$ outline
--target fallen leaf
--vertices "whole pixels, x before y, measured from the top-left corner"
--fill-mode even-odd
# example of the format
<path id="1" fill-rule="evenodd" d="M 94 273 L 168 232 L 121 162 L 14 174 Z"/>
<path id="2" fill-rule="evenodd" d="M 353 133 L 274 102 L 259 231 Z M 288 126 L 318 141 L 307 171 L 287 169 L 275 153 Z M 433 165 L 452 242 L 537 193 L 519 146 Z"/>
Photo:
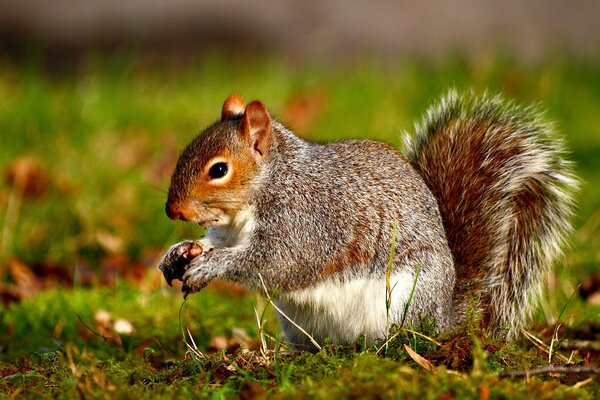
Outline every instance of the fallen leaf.
<path id="1" fill-rule="evenodd" d="M 597 291 L 592 293 L 586 298 L 587 302 L 591 304 L 600 305 L 600 291 Z"/>
<path id="2" fill-rule="evenodd" d="M 216 336 L 212 338 L 211 343 L 211 347 L 212 347 L 217 350 L 223 350 L 227 349 L 228 345 L 228 339 L 223 336 Z"/>
<path id="3" fill-rule="evenodd" d="M 481 383 L 478 388 L 479 395 L 479 399 L 482 400 L 489 400 L 490 398 L 491 393 L 490 389 L 488 385 L 484 383 Z"/>
<path id="4" fill-rule="evenodd" d="M 247 349 L 252 348 L 257 348 L 259 344 L 258 345 L 258 341 L 252 339 L 244 329 L 237 327 L 232 327 L 232 339 L 230 344 L 236 344 L 242 347 Z"/>
<path id="5" fill-rule="evenodd" d="M 94 319 L 97 325 L 104 328 L 109 327 L 112 319 L 110 312 L 104 309 L 98 309 L 94 315 Z"/>
<path id="6" fill-rule="evenodd" d="M 45 195 L 50 187 L 50 176 L 41 160 L 32 156 L 21 156 L 12 161 L 8 167 L 6 173 L 6 179 L 9 184 L 14 187 L 23 198 L 39 198 Z"/>
<path id="7" fill-rule="evenodd" d="M 405 344 L 404 347 L 408 354 L 413 360 L 427 371 L 429 371 L 433 370 L 434 366 L 433 364 L 410 348 L 411 347 Z"/>
<path id="8" fill-rule="evenodd" d="M 589 276 L 584 279 L 579 287 L 579 292 L 580 296 L 590 303 L 595 304 L 600 304 L 600 271 L 596 271 L 596 272 Z"/>
<path id="9" fill-rule="evenodd" d="M 6 307 L 11 303 L 20 301 L 21 297 L 20 293 L 16 285 L 0 282 L 0 297 L 2 300 L 3 306 Z"/>
<path id="10" fill-rule="evenodd" d="M 578 382 L 573 385 L 573 388 L 580 388 L 594 381 L 594 377 L 590 377 L 586 379 Z"/>
<path id="11" fill-rule="evenodd" d="M 239 395 L 242 400 L 250 400 L 263 399 L 265 398 L 266 390 L 260 383 L 256 382 L 246 382 L 243 386 L 241 391 Z"/>
<path id="12" fill-rule="evenodd" d="M 322 110 L 325 103 L 326 97 L 321 89 L 313 89 L 296 94 L 290 99 L 284 107 L 282 112 L 283 120 L 292 127 L 295 131 L 302 132 L 307 132 L 314 123 Z"/>
<path id="13" fill-rule="evenodd" d="M 99 244 L 106 250 L 112 253 L 120 253 L 124 246 L 124 239 L 112 233 L 105 230 L 99 230 L 96 234 L 96 239 Z"/>
<path id="14" fill-rule="evenodd" d="M 21 261 L 17 259 L 11 259 L 8 264 L 8 271 L 10 276 L 16 287 L 21 298 L 29 298 L 42 287 L 41 282 L 29 267 Z"/>

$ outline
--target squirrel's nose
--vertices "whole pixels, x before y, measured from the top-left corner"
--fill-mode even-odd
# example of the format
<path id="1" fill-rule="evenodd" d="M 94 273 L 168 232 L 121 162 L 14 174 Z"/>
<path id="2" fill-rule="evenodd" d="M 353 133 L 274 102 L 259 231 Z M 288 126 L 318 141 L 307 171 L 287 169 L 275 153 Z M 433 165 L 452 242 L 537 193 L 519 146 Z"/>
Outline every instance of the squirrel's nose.
<path id="1" fill-rule="evenodd" d="M 185 221 L 186 219 L 180 210 L 169 203 L 166 203 L 165 210 L 168 217 L 173 220 L 176 220 L 180 219 Z"/>

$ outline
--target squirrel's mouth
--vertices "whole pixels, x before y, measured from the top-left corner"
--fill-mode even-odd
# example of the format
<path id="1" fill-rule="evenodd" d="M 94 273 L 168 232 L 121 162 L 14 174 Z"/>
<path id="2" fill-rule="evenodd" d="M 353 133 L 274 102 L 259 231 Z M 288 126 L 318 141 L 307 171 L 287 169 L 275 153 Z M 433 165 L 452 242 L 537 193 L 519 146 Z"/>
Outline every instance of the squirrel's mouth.
<path id="1" fill-rule="evenodd" d="M 230 222 L 231 218 L 225 211 L 220 208 L 214 207 L 208 207 L 205 205 L 197 208 L 198 211 L 195 217 L 192 221 L 201 227 L 208 228 L 226 225 Z"/>
<path id="2" fill-rule="evenodd" d="M 206 228 L 220 225 L 219 223 L 219 219 L 215 219 L 211 220 L 208 220 L 196 222 L 198 226 L 203 227 L 201 228 Z"/>
<path id="3" fill-rule="evenodd" d="M 199 226 L 204 228 L 208 228 L 226 225 L 229 223 L 230 219 L 227 215 L 223 214 L 225 215 L 214 216 L 210 218 L 201 220 L 199 220 L 193 221 L 199 225 Z"/>

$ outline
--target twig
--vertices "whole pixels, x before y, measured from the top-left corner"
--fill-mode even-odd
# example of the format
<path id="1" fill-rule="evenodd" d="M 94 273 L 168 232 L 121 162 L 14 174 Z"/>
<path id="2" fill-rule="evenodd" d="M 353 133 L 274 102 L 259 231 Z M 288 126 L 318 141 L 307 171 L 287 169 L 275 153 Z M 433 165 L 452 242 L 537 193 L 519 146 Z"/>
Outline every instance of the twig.
<path id="1" fill-rule="evenodd" d="M 593 351 L 600 352 L 600 342 L 596 341 L 582 340 L 573 339 L 575 340 L 565 340 L 559 343 L 559 347 L 570 350 L 580 350 Z"/>
<path id="2" fill-rule="evenodd" d="M 554 349 L 554 344 L 558 342 L 558 332 L 561 326 L 560 321 L 569 304 L 570 304 L 574 296 L 578 291 L 581 285 L 578 285 L 576 289 L 572 292 L 569 298 L 563 307 L 556 321 L 555 327 L 554 327 L 551 341 L 548 354 L 548 364 L 552 366 L 552 361 Z"/>
<path id="3" fill-rule="evenodd" d="M 285 349 L 289 351 L 290 349 L 289 343 L 287 343 L 284 341 L 278 339 L 278 338 L 271 335 L 265 332 L 263 332 L 263 335 L 267 338 L 269 339 L 277 345 L 280 346 L 284 347 Z M 276 349 L 272 350 L 268 350 L 270 351 L 275 352 L 278 350 Z"/>
<path id="4" fill-rule="evenodd" d="M 381 355 L 382 350 L 384 350 L 385 349 L 387 353 L 387 351 L 389 343 L 390 342 L 398 336 L 402 331 L 403 330 L 398 330 L 395 334 L 385 340 L 384 344 L 380 346 L 378 350 L 376 351 L 376 355 Z"/>
<path id="5" fill-rule="evenodd" d="M 548 374 L 553 373 L 576 374 L 600 374 L 600 368 L 596 367 L 580 367 L 558 366 L 544 366 L 546 367 L 537 368 L 529 370 L 517 371 L 507 371 L 501 372 L 497 375 L 502 378 L 507 377 L 525 377 L 527 378 L 531 376 Z"/>
<path id="6" fill-rule="evenodd" d="M 272 300 L 269 294 L 261 274 L 259 273 L 258 275 L 262 285 L 268 302 L 287 320 L 295 327 L 307 337 L 316 348 L 320 351 L 322 348 L 310 334 L 305 330 L 297 324 L 282 311 Z"/>
<path id="7" fill-rule="evenodd" d="M 381 346 L 379 348 L 376 352 L 377 355 L 380 355 L 382 350 L 385 348 L 387 351 L 387 346 L 390 341 L 394 339 L 403 331 L 405 331 L 411 333 L 411 334 L 419 336 L 429 341 L 438 346 L 441 346 L 441 343 L 438 342 L 432 338 L 422 333 L 403 327 L 401 327 L 396 333 L 387 339 L 385 343 Z"/>
<path id="8" fill-rule="evenodd" d="M 441 346 L 441 343 L 438 342 L 432 338 L 420 332 L 416 331 L 407 328 L 403 328 L 408 332 L 414 334 L 423 338 L 438 346 Z"/>
<path id="9" fill-rule="evenodd" d="M 554 345 L 559 341 L 558 338 L 558 333 L 561 326 L 557 319 L 557 322 L 554 328 L 548 352 L 548 364 L 552 366 L 552 360 L 554 352 Z"/>
<path id="10" fill-rule="evenodd" d="M 535 346 L 542 351 L 549 353 L 550 351 L 549 346 L 545 344 L 542 340 L 536 337 L 532 334 L 523 329 L 521 331 L 526 338 Z M 554 354 L 565 363 L 569 363 L 569 359 L 567 358 L 563 355 L 559 353 Z"/>
<path id="11" fill-rule="evenodd" d="M 13 185 L 9 193 L 4 222 L 2 228 L 2 234 L 0 240 L 0 281 L 3 281 L 6 277 L 8 266 L 7 267 L 8 260 L 9 248 L 13 240 L 16 227 L 19 217 L 22 201 L 22 197 L 19 193 L 17 188 Z"/>
<path id="12" fill-rule="evenodd" d="M 83 321 L 79 314 L 77 317 L 82 325 L 88 330 L 95 335 L 101 338 L 105 341 L 107 341 L 109 338 L 104 335 L 99 333 L 95 331 L 89 326 L 85 323 Z"/>
<path id="13" fill-rule="evenodd" d="M 263 321 L 264 313 L 264 308 L 262 314 L 259 318 L 258 312 L 256 308 L 254 308 L 258 330 L 259 337 L 260 341 L 260 351 L 265 358 L 268 350 L 264 334 L 264 325 Z M 266 305 L 265 308 L 266 310 Z"/>
<path id="14" fill-rule="evenodd" d="M 186 344 L 191 351 L 199 358 L 206 358 L 206 357 L 198 348 L 190 331 L 188 327 L 186 327 L 187 333 L 193 345 L 189 345 L 187 342 Z"/>
<path id="15" fill-rule="evenodd" d="M 203 370 L 202 366 L 199 360 L 202 358 L 206 358 L 204 355 L 197 347 L 189 329 L 186 326 L 187 333 L 192 343 L 192 345 L 188 342 L 184 328 L 183 319 L 183 308 L 188 299 L 184 299 L 180 307 L 179 312 L 179 322 L 182 338 L 188 350 L 191 354 L 191 358 L 199 369 Z"/>

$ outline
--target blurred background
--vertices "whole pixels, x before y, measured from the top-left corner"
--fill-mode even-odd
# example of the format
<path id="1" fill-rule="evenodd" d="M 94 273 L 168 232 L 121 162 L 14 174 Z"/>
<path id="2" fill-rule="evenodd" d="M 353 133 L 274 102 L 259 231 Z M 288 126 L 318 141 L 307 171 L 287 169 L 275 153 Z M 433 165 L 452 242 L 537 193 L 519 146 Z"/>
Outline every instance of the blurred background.
<path id="1" fill-rule="evenodd" d="M 272 113 L 304 137 L 318 141 L 360 137 L 382 140 L 400 148 L 402 131 L 410 130 L 430 103 L 453 86 L 460 90 L 502 92 L 522 103 L 539 103 L 564 134 L 583 182 L 574 240 L 556 273 L 549 277 L 549 294 L 539 314 L 539 321 L 555 321 L 566 299 L 574 292 L 585 306 L 600 302 L 600 173 L 600 2 L 593 0 L 459 1 L 317 0 L 248 1 L 226 0 L 4 0 L 0 2 L 0 296 L 6 313 L 0 323 L 9 333 L 0 345 L 0 353 L 12 354 L 9 339 L 36 329 L 36 323 L 18 325 L 24 314 L 35 314 L 60 342 L 68 333 L 77 337 L 78 320 L 60 317 L 75 306 L 81 316 L 92 316 L 98 306 L 86 304 L 86 298 L 106 305 L 114 292 L 93 292 L 94 288 L 126 288 L 173 296 L 169 308 L 181 301 L 177 290 L 166 289 L 155 265 L 166 247 L 183 238 L 198 238 L 202 233 L 199 228 L 166 219 L 164 207 L 171 172 L 181 151 L 202 128 L 218 119 L 222 102 L 230 92 L 239 92 L 246 100 L 263 99 Z M 34 309 L 9 308 L 37 299 L 41 290 L 81 289 L 75 300 L 36 300 L 59 307 L 40 316 Z M 152 326 L 162 303 L 159 299 L 151 317 L 134 304 L 124 308 L 125 295 L 113 307 L 125 311 L 135 326 Z M 217 313 L 201 322 L 203 329 L 224 329 Z M 22 352 L 40 345 L 42 329 L 29 345 L 21 343 Z M 580 322 L 597 315 L 597 308 L 574 315 Z M 200 301 L 210 302 L 210 292 L 222 290 L 217 282 Z M 246 329 L 255 330 L 251 308 Z"/>
<path id="2" fill-rule="evenodd" d="M 284 0 L 280 1 L 256 0 L 250 3 L 238 0 L 60 0 L 4 0 L 0 5 L 0 35 L 2 43 L 18 54 L 24 45 L 35 42 L 58 51 L 79 52 L 94 48 L 112 48 L 135 45 L 147 50 L 204 54 L 216 51 L 274 53 L 302 60 L 313 59 L 333 61 L 359 59 L 369 55 L 379 59 L 397 61 L 400 56 L 442 57 L 459 52 L 469 54 L 503 49 L 523 58 L 535 59 L 561 50 L 579 56 L 597 56 L 598 48 L 600 4 L 592 0 L 576 0 L 568 2 L 557 0 L 504 0 L 493 2 L 473 0 L 459 0 L 451 3 L 441 0 L 421 1 L 365 0 Z"/>

